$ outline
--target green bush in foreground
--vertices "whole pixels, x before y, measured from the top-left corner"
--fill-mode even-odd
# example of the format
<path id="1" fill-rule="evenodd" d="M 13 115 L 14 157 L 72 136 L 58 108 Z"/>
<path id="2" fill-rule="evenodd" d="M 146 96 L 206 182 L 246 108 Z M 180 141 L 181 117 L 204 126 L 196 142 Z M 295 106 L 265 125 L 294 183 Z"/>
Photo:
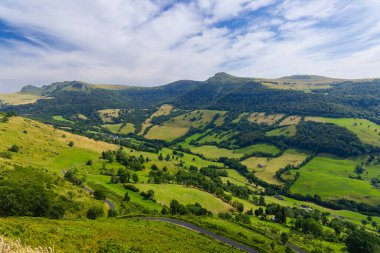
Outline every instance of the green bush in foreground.
<path id="1" fill-rule="evenodd" d="M 104 215 L 104 213 L 103 208 L 99 207 L 92 207 L 86 212 L 86 216 L 88 219 L 95 220 L 100 217 L 103 217 Z"/>

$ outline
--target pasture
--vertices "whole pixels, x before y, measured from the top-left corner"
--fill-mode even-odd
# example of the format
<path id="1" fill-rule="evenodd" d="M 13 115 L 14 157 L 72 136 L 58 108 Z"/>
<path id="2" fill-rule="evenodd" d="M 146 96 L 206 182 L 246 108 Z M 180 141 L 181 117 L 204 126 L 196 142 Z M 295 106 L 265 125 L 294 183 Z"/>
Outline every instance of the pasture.
<path id="1" fill-rule="evenodd" d="M 73 121 L 66 119 L 61 115 L 57 115 L 52 117 L 54 119 L 52 120 L 59 121 L 72 124 L 74 123 Z"/>
<path id="2" fill-rule="evenodd" d="M 233 207 L 218 198 L 207 192 L 199 190 L 195 188 L 186 187 L 181 185 L 169 184 L 136 184 L 135 186 L 142 191 L 147 191 L 151 189 L 155 192 L 155 198 L 157 202 L 163 205 L 169 206 L 171 200 L 175 199 L 182 204 L 194 204 L 197 202 L 205 208 L 214 213 L 225 212 Z"/>
<path id="3" fill-rule="evenodd" d="M 275 158 L 257 157 L 251 157 L 243 161 L 242 160 L 242 164 L 247 166 L 249 170 L 253 171 L 257 177 L 269 183 L 276 184 L 280 184 L 280 182 L 274 177 L 276 172 L 280 169 L 285 167 L 290 164 L 291 165 L 297 165 L 304 161 L 308 154 L 308 153 L 294 149 L 288 149 L 280 156 Z"/>
<path id="4" fill-rule="evenodd" d="M 301 118 L 300 116 L 288 116 L 279 123 L 279 126 L 283 126 L 296 125 L 300 122 Z"/>
<path id="5" fill-rule="evenodd" d="M 154 117 L 165 116 L 170 114 L 174 108 L 172 105 L 164 104 L 159 107 L 156 112 L 155 112 L 148 118 L 142 123 L 142 127 L 140 133 L 139 131 L 139 135 L 142 135 L 148 127 L 152 126 L 151 121 Z"/>
<path id="6" fill-rule="evenodd" d="M 313 121 L 327 123 L 332 123 L 345 128 L 357 135 L 360 140 L 364 143 L 369 144 L 376 146 L 380 146 L 380 125 L 377 124 L 365 119 L 345 118 L 336 118 L 314 117 L 306 117 L 304 121 Z"/>
<path id="7" fill-rule="evenodd" d="M 291 137 L 295 135 L 297 130 L 295 125 L 292 125 L 288 126 L 277 128 L 273 130 L 266 132 L 266 135 L 269 136 L 279 136 L 283 135 L 284 136 Z"/>
<path id="8" fill-rule="evenodd" d="M 320 156 L 315 158 L 307 164 L 297 171 L 300 171 L 300 176 L 291 188 L 291 192 L 304 195 L 308 194 L 312 195 L 317 194 L 323 199 L 339 199 L 343 198 L 365 203 L 372 204 L 380 203 L 380 189 L 378 189 L 373 186 L 367 181 L 349 178 L 350 175 L 356 175 L 354 173 L 356 162 L 352 160 Z"/>
<path id="9" fill-rule="evenodd" d="M 262 113 L 256 112 L 254 112 L 249 115 L 247 119 L 249 122 L 254 123 L 261 124 L 272 125 L 274 124 L 284 117 L 284 114 L 268 114 L 261 112 Z"/>
<path id="10" fill-rule="evenodd" d="M 117 119 L 119 117 L 120 109 L 106 109 L 102 110 L 99 110 L 97 111 L 99 116 L 104 123 L 113 123 L 115 119 Z"/>
<path id="11" fill-rule="evenodd" d="M 115 134 L 127 134 L 131 133 L 135 131 L 135 128 L 133 124 L 129 123 L 120 123 L 116 124 L 106 124 L 102 125 L 102 126 L 110 131 Z"/>

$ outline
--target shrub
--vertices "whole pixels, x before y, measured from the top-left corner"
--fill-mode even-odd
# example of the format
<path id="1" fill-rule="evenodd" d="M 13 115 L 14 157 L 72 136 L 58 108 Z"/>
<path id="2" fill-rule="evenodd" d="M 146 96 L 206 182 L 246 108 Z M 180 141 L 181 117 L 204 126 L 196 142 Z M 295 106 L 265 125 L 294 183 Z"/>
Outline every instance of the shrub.
<path id="1" fill-rule="evenodd" d="M 6 151 L 4 152 L 0 152 L 0 157 L 8 159 L 12 159 L 12 154 Z"/>
<path id="2" fill-rule="evenodd" d="M 133 185 L 129 184 L 125 184 L 124 187 L 126 189 L 130 190 L 134 192 L 139 192 L 139 189 Z"/>
<path id="3" fill-rule="evenodd" d="M 108 212 L 108 217 L 116 217 L 118 215 L 117 211 L 113 209 L 109 209 Z"/>
<path id="4" fill-rule="evenodd" d="M 101 200 L 105 200 L 106 198 L 106 193 L 104 191 L 100 190 L 96 189 L 98 190 L 95 190 L 93 194 L 96 199 Z"/>
<path id="5" fill-rule="evenodd" d="M 9 151 L 16 153 L 18 153 L 20 149 L 20 147 L 16 145 L 11 145 L 13 146 L 9 148 Z"/>
<path id="6" fill-rule="evenodd" d="M 100 217 L 104 216 L 104 212 L 102 207 L 92 207 L 86 212 L 86 216 L 88 219 L 95 220 Z"/>
<path id="7" fill-rule="evenodd" d="M 71 140 L 68 144 L 69 147 L 73 147 L 74 146 L 74 142 L 72 141 Z"/>

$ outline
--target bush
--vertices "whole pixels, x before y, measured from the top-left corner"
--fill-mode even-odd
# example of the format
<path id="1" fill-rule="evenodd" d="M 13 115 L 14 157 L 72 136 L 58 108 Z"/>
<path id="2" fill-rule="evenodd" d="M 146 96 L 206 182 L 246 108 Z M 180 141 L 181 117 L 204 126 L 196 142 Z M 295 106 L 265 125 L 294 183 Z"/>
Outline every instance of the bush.
<path id="1" fill-rule="evenodd" d="M 93 194 L 96 199 L 101 200 L 105 200 L 106 198 L 106 193 L 104 191 L 100 190 L 98 190 L 98 189 L 94 191 Z"/>
<path id="2" fill-rule="evenodd" d="M 139 192 L 139 189 L 133 185 L 129 184 L 125 184 L 124 187 L 125 189 L 130 190 L 134 192 Z"/>
<path id="3" fill-rule="evenodd" d="M 16 153 L 18 153 L 20 149 L 20 147 L 16 145 L 12 145 L 11 149 L 10 147 L 9 150 L 10 151 Z"/>
<path id="4" fill-rule="evenodd" d="M 108 217 L 116 217 L 118 215 L 117 211 L 113 209 L 109 209 L 108 212 Z"/>
<path id="5" fill-rule="evenodd" d="M 12 154 L 8 152 L 4 151 L 6 152 L 0 152 L 0 157 L 7 159 L 12 159 Z"/>
<path id="6" fill-rule="evenodd" d="M 95 220 L 100 217 L 104 216 L 104 212 L 102 207 L 92 207 L 86 212 L 86 216 L 88 219 Z"/>
<path id="7" fill-rule="evenodd" d="M 74 142 L 72 141 L 70 141 L 68 145 L 69 147 L 73 147 L 74 146 Z"/>

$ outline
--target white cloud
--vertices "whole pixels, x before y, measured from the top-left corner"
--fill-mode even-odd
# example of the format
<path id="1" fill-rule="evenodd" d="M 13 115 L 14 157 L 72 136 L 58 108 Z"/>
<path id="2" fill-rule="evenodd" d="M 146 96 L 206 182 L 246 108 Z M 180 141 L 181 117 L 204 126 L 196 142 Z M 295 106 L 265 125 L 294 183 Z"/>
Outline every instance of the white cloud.
<path id="1" fill-rule="evenodd" d="M 202 80 L 219 71 L 224 71 L 243 76 L 275 77 L 294 74 L 319 74 L 340 77 L 356 77 L 377 76 L 380 65 L 380 2 L 373 0 L 317 0 L 313 1 L 299 0 L 200 0 L 196 1 L 142 0 L 86 0 L 82 1 L 70 0 L 59 1 L 39 0 L 30 1 L 16 0 L 1 0 L 0 5 L 0 20 L 16 29 L 15 33 L 22 35 L 36 44 L 32 44 L 12 38 L 0 37 L 0 91 L 14 91 L 26 84 L 41 85 L 63 80 L 80 80 L 96 83 L 110 83 L 148 85 L 164 84 L 179 79 L 191 79 Z"/>

